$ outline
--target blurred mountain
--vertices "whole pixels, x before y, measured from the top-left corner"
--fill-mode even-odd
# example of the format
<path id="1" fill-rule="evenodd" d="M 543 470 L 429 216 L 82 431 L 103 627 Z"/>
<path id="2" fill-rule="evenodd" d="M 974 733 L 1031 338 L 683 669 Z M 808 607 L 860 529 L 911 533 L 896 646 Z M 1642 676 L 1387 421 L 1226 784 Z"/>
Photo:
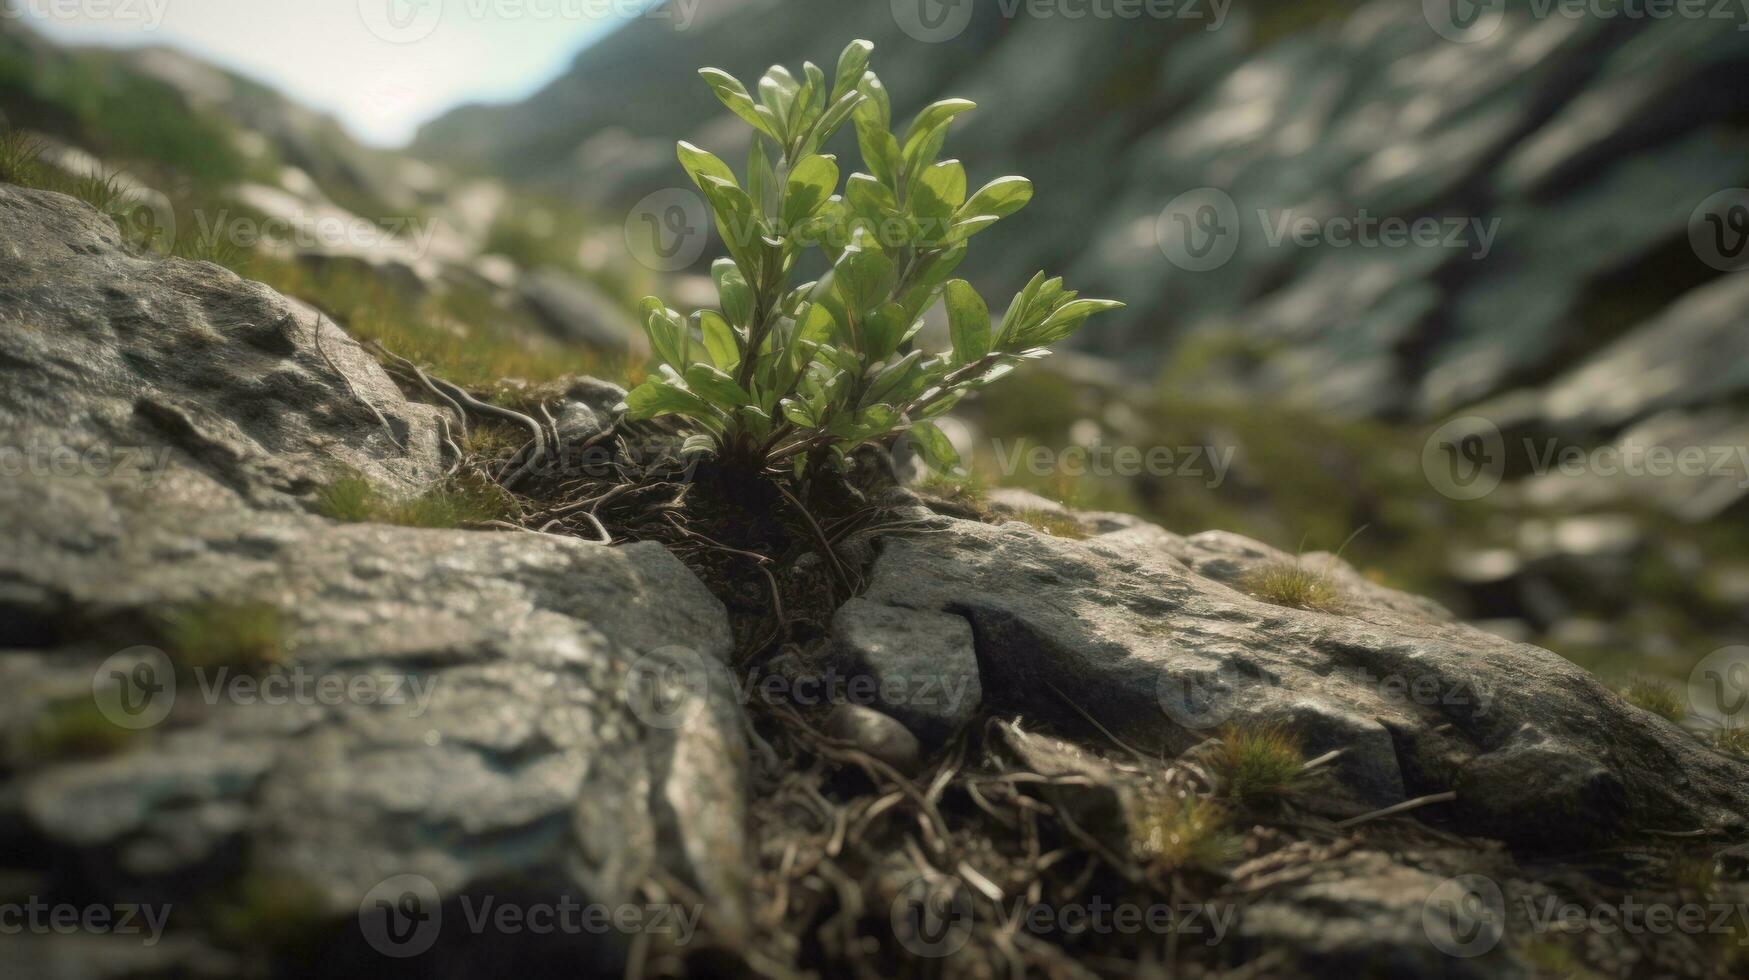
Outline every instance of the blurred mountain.
<path id="1" fill-rule="evenodd" d="M 1202 5 L 1205 20 L 1037 17 L 1031 5 L 974 4 L 964 30 L 941 43 L 922 43 L 899 26 L 892 5 L 851 0 L 742 0 L 712 5 L 687 29 L 647 16 L 584 52 L 565 76 L 520 104 L 459 109 L 425 127 L 414 147 L 420 155 L 623 209 L 647 193 L 682 182 L 671 145 L 686 137 L 736 160 L 746 138 L 693 73 L 707 63 L 752 80 L 771 62 L 830 61 L 849 38 L 868 37 L 899 114 L 948 93 L 981 103 L 950 141 L 981 178 L 1022 171 L 1039 185 L 1036 201 L 974 250 L 967 269 L 988 292 L 1005 296 L 1038 267 L 1064 270 L 1075 286 L 1131 305 L 1081 342 L 1142 368 L 1193 355 L 1200 369 L 1187 383 L 1288 400 L 1351 416 L 1433 419 L 1511 392 L 1510 416 L 1607 437 L 1658 411 L 1718 405 L 1749 391 L 1749 370 L 1687 386 L 1705 367 L 1657 338 L 1681 336 L 1690 350 L 1730 343 L 1749 308 L 1749 286 L 1700 260 L 1688 243 L 1691 217 L 1710 194 L 1749 183 L 1749 34 L 1721 19 L 1572 17 L 1514 1 L 1493 33 L 1458 44 L 1435 31 L 1421 3 L 1235 3 L 1215 30 L 1215 7 Z M 1202 187 L 1227 195 L 1238 230 L 1231 259 L 1203 272 L 1174 266 L 1159 243 L 1169 203 Z M 1341 230 L 1296 242 L 1293 228 L 1419 220 L 1434 244 L 1396 248 L 1340 244 Z M 1612 363 L 1631 367 L 1605 403 L 1593 380 Z M 861 159 L 843 134 L 838 152 Z"/>

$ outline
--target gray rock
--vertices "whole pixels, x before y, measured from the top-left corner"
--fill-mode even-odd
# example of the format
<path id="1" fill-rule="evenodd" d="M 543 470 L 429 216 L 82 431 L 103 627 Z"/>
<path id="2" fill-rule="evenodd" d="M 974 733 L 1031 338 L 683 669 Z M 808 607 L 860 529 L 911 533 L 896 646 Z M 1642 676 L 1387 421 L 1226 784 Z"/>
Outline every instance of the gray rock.
<path id="1" fill-rule="evenodd" d="M 1186 539 L 1143 524 L 1080 541 L 1043 536 L 1023 527 L 944 519 L 926 535 L 881 537 L 864 600 L 898 609 L 950 613 L 971 622 L 987 708 L 1044 719 L 1098 739 L 1087 716 L 1141 749 L 1183 751 L 1227 724 L 1281 724 L 1300 732 L 1309 755 L 1339 749 L 1333 791 L 1312 802 L 1334 814 L 1352 814 L 1424 794 L 1457 790 L 1450 812 L 1468 831 L 1531 843 L 1571 842 L 1575 834 L 1609 835 L 1626 827 L 1743 827 L 1748 766 L 1706 751 L 1678 728 L 1630 707 L 1584 671 L 1554 654 L 1453 623 L 1438 606 L 1371 584 L 1330 556 L 1306 556 L 1305 563 L 1330 575 L 1350 600 L 1344 615 L 1280 608 L 1232 587 L 1259 563 L 1293 559 L 1236 535 L 1206 534 Z M 1565 815 L 1585 813 L 1582 825 Z"/>
<path id="2" fill-rule="evenodd" d="M 842 703 L 833 708 L 822 727 L 827 736 L 848 743 L 889 765 L 902 774 L 913 775 L 921 769 L 922 749 L 917 737 L 900 722 L 891 716 L 858 704 Z"/>
<path id="3" fill-rule="evenodd" d="M 847 668 L 853 697 L 861 686 L 871 687 L 873 706 L 899 719 L 925 742 L 937 744 L 977 716 L 982 694 L 971 628 L 964 618 L 946 613 L 898 608 L 853 598 L 837 609 L 831 627 L 835 652 Z"/>
<path id="4" fill-rule="evenodd" d="M 519 286 L 521 297 L 542 320 L 555 337 L 566 341 L 586 344 L 601 350 L 622 351 L 639 334 L 637 325 L 618 304 L 587 284 L 567 275 L 548 271 L 535 271 L 524 276 Z"/>
<path id="5" fill-rule="evenodd" d="M 265 288 L 206 265 L 129 254 L 108 222 L 67 197 L 0 188 L 0 447 L 136 447 L 153 455 L 151 474 L 95 465 L 26 467 L 0 481 L 0 613 L 11 652 L 0 658 L 0 738 L 7 774 L 0 802 L 0 848 L 58 856 L 105 900 L 138 893 L 193 902 L 196 890 L 259 874 L 303 881 L 333 923 L 353 922 L 369 890 L 394 875 L 420 875 L 444 901 L 471 893 L 536 901 L 635 902 L 652 876 L 672 875 L 710 903 L 712 926 L 731 941 L 745 929 L 747 724 L 720 668 L 733 643 L 724 607 L 668 552 L 654 543 L 611 548 L 559 536 L 342 524 L 305 512 L 299 499 L 342 463 L 412 493 L 441 476 L 436 409 L 408 402 L 369 356 L 331 325 L 316 351 L 311 315 Z M 111 683 L 111 654 L 140 645 L 159 647 L 181 668 L 134 693 L 169 714 L 111 754 L 85 759 L 40 747 L 65 705 Z M 157 624 L 165 611 L 206 609 L 213 601 L 262 603 L 278 610 L 278 663 L 249 670 L 196 666 Z M 612 962 L 630 937 L 578 940 Z M 118 661 L 128 668 L 153 654 L 135 650 Z"/>

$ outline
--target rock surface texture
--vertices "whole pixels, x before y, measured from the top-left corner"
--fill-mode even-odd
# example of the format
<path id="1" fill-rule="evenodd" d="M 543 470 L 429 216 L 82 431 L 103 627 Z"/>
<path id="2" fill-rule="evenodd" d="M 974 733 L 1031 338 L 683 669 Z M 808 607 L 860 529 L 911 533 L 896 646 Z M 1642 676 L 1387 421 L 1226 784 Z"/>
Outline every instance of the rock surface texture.
<path id="1" fill-rule="evenodd" d="M 442 475 L 436 410 L 411 402 L 353 341 L 309 310 L 211 265 L 135 256 L 121 248 L 113 226 L 68 198 L 0 186 L 0 428 L 13 465 L 0 485 L 1 706 L 9 775 L 0 798 L 0 850 L 26 856 L 39 887 L 194 904 L 199 889 L 242 881 L 295 881 L 309 908 L 260 910 L 347 922 L 383 881 L 414 882 L 448 903 L 469 894 L 536 901 L 629 902 L 656 876 L 674 876 L 705 896 L 731 936 L 744 905 L 746 744 L 733 698 L 704 696 L 685 728 L 646 725 L 625 692 L 660 680 L 646 665 L 676 648 L 719 659 L 732 643 L 723 606 L 658 544 L 611 548 L 554 536 L 341 524 L 305 511 L 311 493 L 343 470 L 359 470 L 387 489 L 411 495 Z M 278 689 L 240 669 L 182 670 L 182 652 L 154 627 L 166 613 L 248 602 L 277 609 Z M 115 668 L 132 678 L 139 664 L 158 669 L 148 707 L 169 710 L 119 753 L 91 760 L 45 758 L 41 740 L 66 727 L 67 705 L 89 704 Z M 604 942 L 590 953 L 610 965 L 624 952 Z M 73 969 L 98 971 L 105 954 L 95 949 Z M 694 696 L 679 689 L 649 693 L 671 700 Z"/>
<path id="2" fill-rule="evenodd" d="M 1026 819 L 1073 821 L 1081 888 L 1126 865 L 1148 771 L 1168 764 L 1188 780 L 1228 726 L 1292 729 L 1327 780 L 1283 824 L 1254 831 L 1220 877 L 1222 963 L 1291 972 L 1384 971 L 1397 976 L 1529 976 L 1523 949 L 1539 938 L 1516 904 L 1501 907 L 1490 942 L 1475 947 L 1473 922 L 1430 917 L 1456 882 L 1481 876 L 1513 903 L 1552 894 L 1527 863 L 1660 832 L 1740 845 L 1749 808 L 1749 767 L 1621 700 L 1561 657 L 1459 625 L 1434 604 L 1373 585 L 1328 555 L 1305 559 L 1344 595 L 1340 612 L 1290 610 L 1246 593 L 1249 572 L 1287 557 L 1232 534 L 1179 536 L 1120 515 L 1054 515 L 1084 537 L 934 515 L 911 501 L 901 530 L 865 530 L 847 544 L 867 584 L 791 660 L 875 680 L 875 701 L 816 712 L 832 766 L 784 772 L 727 672 L 735 636 L 724 606 L 678 559 L 653 541 L 612 547 L 548 534 L 339 523 L 315 512 L 317 492 L 341 473 L 362 473 L 390 495 L 415 496 L 441 481 L 448 465 L 436 409 L 409 400 L 371 357 L 315 312 L 213 266 L 132 254 L 105 220 L 67 197 L 0 187 L 0 580 L 0 899 L 159 904 L 174 911 L 162 943 L 114 935 L 0 937 L 0 968 L 54 976 L 237 976 L 300 970 L 470 976 L 498 969 L 567 976 L 645 962 L 652 942 L 697 943 L 682 962 L 698 972 L 771 967 L 810 948 L 759 941 L 808 908 L 831 928 L 879 930 L 908 906 L 882 864 L 848 873 L 836 864 L 903 807 L 917 806 L 885 853 L 894 860 L 927 854 L 976 887 L 987 909 L 1045 880 L 1038 838 L 1014 877 L 993 871 L 998 846 L 962 828 L 1030 786 Z M 574 932 L 479 924 L 492 908 L 567 908 L 686 907 L 697 919 Z M 597 432 L 610 387 L 577 381 L 564 425 Z M 974 741 L 1017 767 L 959 790 Z M 1737 850 L 1718 855 L 1718 878 L 1741 878 Z M 1410 817 L 1376 820 L 1378 809 L 1422 801 Z M 819 844 L 795 828 L 825 812 Z M 855 783 L 918 772 L 903 788 Z M 1656 958 L 1628 948 L 1624 976 Z M 979 973 L 950 956 L 947 973 Z"/>

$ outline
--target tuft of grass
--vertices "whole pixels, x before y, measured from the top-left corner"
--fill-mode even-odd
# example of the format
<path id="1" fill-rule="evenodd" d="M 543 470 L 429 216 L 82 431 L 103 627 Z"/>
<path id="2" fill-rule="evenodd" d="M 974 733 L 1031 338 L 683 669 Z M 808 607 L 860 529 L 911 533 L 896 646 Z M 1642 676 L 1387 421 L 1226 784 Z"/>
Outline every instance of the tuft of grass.
<path id="1" fill-rule="evenodd" d="M 1713 734 L 1714 744 L 1721 752 L 1743 758 L 1749 758 L 1749 726 L 1733 726 L 1718 727 Z"/>
<path id="2" fill-rule="evenodd" d="M 1129 822 L 1132 848 L 1139 857 L 1163 871 L 1172 872 L 1215 869 L 1235 859 L 1239 853 L 1239 840 L 1227 829 L 1227 812 L 1219 803 L 1200 796 L 1160 796 L 1149 799 L 1134 809 Z"/>
<path id="3" fill-rule="evenodd" d="M 1254 728 L 1227 727 L 1224 731 L 1212 762 L 1222 778 L 1225 795 L 1246 806 L 1259 807 L 1273 804 L 1305 788 L 1311 779 L 1304 767 L 1305 760 L 1301 740 L 1291 733 L 1274 725 Z"/>
<path id="4" fill-rule="evenodd" d="M 953 476 L 931 470 L 916 486 L 920 491 L 975 513 L 985 513 L 988 509 L 988 483 L 978 475 Z"/>
<path id="5" fill-rule="evenodd" d="M 304 949 L 334 925 L 325 897 L 316 885 L 296 875 L 285 872 L 250 869 L 216 896 L 207 912 L 212 934 L 224 946 L 240 949 L 265 949 L 288 953 Z"/>
<path id="6" fill-rule="evenodd" d="M 409 499 L 397 500 L 384 495 L 375 485 L 361 475 L 349 474 L 335 481 L 317 495 L 316 510 L 324 516 L 351 523 L 378 523 L 420 528 L 451 529 L 492 520 L 502 520 L 515 515 L 514 502 L 505 490 L 482 481 L 458 480 Z"/>
<path id="7" fill-rule="evenodd" d="M 1291 562 L 1281 561 L 1270 562 L 1247 573 L 1240 582 L 1241 587 L 1250 594 L 1272 604 L 1306 610 L 1334 613 L 1344 610 L 1348 604 L 1346 596 L 1327 574 L 1308 569 L 1297 559 Z"/>
<path id="8" fill-rule="evenodd" d="M 1680 722 L 1686 714 L 1686 706 L 1681 695 L 1668 683 L 1656 678 L 1642 676 L 1633 678 L 1620 694 L 1630 703 L 1673 722 Z"/>
<path id="9" fill-rule="evenodd" d="M 288 628 L 285 617 L 278 607 L 266 602 L 253 600 L 217 600 L 197 604 L 173 611 L 164 617 L 163 631 L 168 653 L 179 666 L 194 669 L 225 667 L 243 670 L 263 669 L 281 663 L 285 653 Z"/>
<path id="10" fill-rule="evenodd" d="M 36 718 L 21 740 L 20 750 L 25 760 L 36 761 L 99 757 L 116 754 L 124 749 L 142 732 L 118 726 L 104 716 L 93 698 L 85 696 L 51 702 Z"/>
<path id="11" fill-rule="evenodd" d="M 42 145 L 20 130 L 6 129 L 0 132 L 0 182 L 26 186 L 34 186 L 45 166 L 41 163 Z"/>
<path id="12" fill-rule="evenodd" d="M 1014 519 L 1027 524 L 1040 531 L 1054 536 L 1078 540 L 1087 538 L 1088 534 L 1084 526 L 1071 516 L 1043 511 L 1038 509 L 1027 509 L 1016 515 Z"/>

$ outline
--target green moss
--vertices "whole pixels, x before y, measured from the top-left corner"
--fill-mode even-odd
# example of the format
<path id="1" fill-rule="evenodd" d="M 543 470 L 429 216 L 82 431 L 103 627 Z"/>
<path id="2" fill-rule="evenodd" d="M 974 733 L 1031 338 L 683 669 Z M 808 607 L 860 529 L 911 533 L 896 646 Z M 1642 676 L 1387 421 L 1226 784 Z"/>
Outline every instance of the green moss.
<path id="1" fill-rule="evenodd" d="M 1129 819 L 1132 849 L 1144 861 L 1163 872 L 1202 871 L 1213 870 L 1235 859 L 1239 853 L 1239 841 L 1227 828 L 1228 812 L 1218 803 L 1204 797 L 1159 795 L 1147 797 L 1134 807 Z"/>
<path id="2" fill-rule="evenodd" d="M 335 481 L 319 493 L 316 500 L 316 511 L 333 519 L 355 523 L 379 523 L 422 528 L 457 528 L 494 520 L 505 520 L 515 515 L 515 501 L 501 488 L 479 481 L 458 480 L 415 497 L 398 500 L 385 495 L 367 479 L 357 474 L 349 474 Z"/>
<path id="3" fill-rule="evenodd" d="M 325 898 L 318 887 L 294 873 L 252 869 L 210 901 L 205 915 L 211 934 L 219 943 L 230 948 L 275 950 L 282 953 L 308 948 L 335 925 Z"/>
<path id="4" fill-rule="evenodd" d="M 163 635 L 167 652 L 178 666 L 196 670 L 225 667 L 242 670 L 259 670 L 281 663 L 285 653 L 288 624 L 280 609 L 270 603 L 252 600 L 216 600 L 183 607 L 164 616 Z"/>
<path id="5" fill-rule="evenodd" d="M 1655 678 L 1642 676 L 1634 678 L 1621 692 L 1623 697 L 1632 704 L 1674 722 L 1680 722 L 1686 714 L 1686 706 L 1681 695 L 1672 685 Z"/>
<path id="6" fill-rule="evenodd" d="M 1015 515 L 1014 519 L 1027 524 L 1038 530 L 1054 536 L 1078 540 L 1087 538 L 1088 534 L 1084 526 L 1074 517 L 1040 509 L 1026 509 Z"/>
<path id="7" fill-rule="evenodd" d="M 284 294 L 307 301 L 333 317 L 349 334 L 363 341 L 375 341 L 396 354 L 423 365 L 442 378 L 467 387 L 487 388 L 507 377 L 539 382 L 585 373 L 610 380 L 624 375 L 624 353 L 601 353 L 547 339 L 534 324 L 517 320 L 516 316 L 493 303 L 484 292 L 458 285 L 435 297 L 416 300 L 367 269 L 350 263 L 327 263 L 314 268 L 307 264 L 257 255 L 249 271 L 252 276 Z"/>
<path id="8" fill-rule="evenodd" d="M 22 739 L 18 749 L 26 763 L 73 758 L 90 758 L 116 754 L 126 748 L 143 733 L 118 726 L 108 719 L 90 696 L 53 701 L 38 714 Z"/>
<path id="9" fill-rule="evenodd" d="M 1286 730 L 1271 726 L 1254 728 L 1227 728 L 1222 734 L 1219 748 L 1214 757 L 1214 765 L 1220 776 L 1225 795 L 1246 806 L 1257 807 L 1272 804 L 1305 788 L 1309 781 L 1301 741 Z"/>

